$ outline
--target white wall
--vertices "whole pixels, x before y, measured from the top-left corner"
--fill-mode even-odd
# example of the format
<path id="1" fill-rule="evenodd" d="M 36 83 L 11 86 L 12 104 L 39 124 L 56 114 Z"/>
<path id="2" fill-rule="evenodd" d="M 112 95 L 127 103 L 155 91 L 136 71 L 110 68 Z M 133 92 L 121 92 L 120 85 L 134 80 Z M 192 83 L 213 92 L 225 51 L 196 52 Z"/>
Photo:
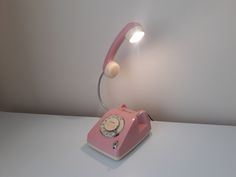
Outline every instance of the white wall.
<path id="1" fill-rule="evenodd" d="M 0 110 L 60 114 L 83 115 L 100 115 L 102 111 L 97 99 L 96 90 L 97 80 L 102 68 L 103 60 L 110 45 L 117 34 L 126 23 L 134 20 L 143 24 L 147 35 L 140 45 L 134 47 L 126 43 L 120 50 L 117 57 L 122 69 L 119 76 L 112 80 L 105 79 L 102 86 L 105 103 L 111 107 L 124 103 L 135 109 L 143 108 L 147 110 L 154 119 L 162 120 L 213 123 L 236 124 L 236 72 L 235 68 L 236 62 L 236 10 L 236 0 L 202 0 L 198 1 L 180 0 L 121 0 L 117 1 L 111 0 L 101 0 L 97 1 L 83 0 L 2 0 L 0 6 L 0 20 L 1 24 L 0 35 Z"/>

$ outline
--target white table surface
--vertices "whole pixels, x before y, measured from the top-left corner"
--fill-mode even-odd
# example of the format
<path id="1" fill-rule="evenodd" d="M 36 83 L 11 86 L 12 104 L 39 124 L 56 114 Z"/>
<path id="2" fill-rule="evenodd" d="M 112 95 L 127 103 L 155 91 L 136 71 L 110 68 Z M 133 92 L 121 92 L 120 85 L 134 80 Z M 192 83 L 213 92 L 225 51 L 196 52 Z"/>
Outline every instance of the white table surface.
<path id="1" fill-rule="evenodd" d="M 152 134 L 139 146 L 121 161 L 114 161 L 104 156 L 90 148 L 86 143 L 86 135 L 98 119 L 87 117 L 63 116 L 11 113 L 0 112 L 0 177 L 90 177 L 94 176 L 99 177 L 180 177 L 236 177 L 236 127 L 232 126 L 207 125 L 199 124 L 160 122 L 152 122 Z"/>

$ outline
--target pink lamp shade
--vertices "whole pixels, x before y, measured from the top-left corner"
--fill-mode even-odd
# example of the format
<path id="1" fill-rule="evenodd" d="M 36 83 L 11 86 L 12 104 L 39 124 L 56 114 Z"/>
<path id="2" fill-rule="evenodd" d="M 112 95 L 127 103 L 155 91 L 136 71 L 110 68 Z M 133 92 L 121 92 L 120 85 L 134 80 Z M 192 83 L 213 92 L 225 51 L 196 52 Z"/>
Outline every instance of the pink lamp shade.
<path id="1" fill-rule="evenodd" d="M 130 44 L 131 43 L 135 43 L 139 41 L 144 35 L 143 29 L 141 25 L 138 23 L 134 22 L 130 22 L 122 29 L 113 42 L 108 52 L 104 61 L 103 68 L 103 72 L 109 77 L 114 77 L 119 71 L 119 65 L 115 62 L 113 62 L 114 60 L 114 58 L 118 50 L 125 38 L 129 39 Z M 113 61 L 111 68 L 109 69 L 113 70 L 113 74 L 106 74 L 106 67 L 109 63 L 110 65 Z"/>

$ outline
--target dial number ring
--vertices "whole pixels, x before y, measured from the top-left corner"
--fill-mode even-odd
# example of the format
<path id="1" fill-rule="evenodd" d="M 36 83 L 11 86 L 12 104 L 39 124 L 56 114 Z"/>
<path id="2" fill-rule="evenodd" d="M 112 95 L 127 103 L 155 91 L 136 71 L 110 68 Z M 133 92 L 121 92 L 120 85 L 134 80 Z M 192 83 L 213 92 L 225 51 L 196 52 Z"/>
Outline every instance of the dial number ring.
<path id="1" fill-rule="evenodd" d="M 100 126 L 100 132 L 105 136 L 110 137 L 114 137 L 118 135 L 120 133 L 124 126 L 124 120 L 121 116 L 117 115 L 110 115 L 112 116 L 108 116 L 105 120 L 104 119 Z"/>

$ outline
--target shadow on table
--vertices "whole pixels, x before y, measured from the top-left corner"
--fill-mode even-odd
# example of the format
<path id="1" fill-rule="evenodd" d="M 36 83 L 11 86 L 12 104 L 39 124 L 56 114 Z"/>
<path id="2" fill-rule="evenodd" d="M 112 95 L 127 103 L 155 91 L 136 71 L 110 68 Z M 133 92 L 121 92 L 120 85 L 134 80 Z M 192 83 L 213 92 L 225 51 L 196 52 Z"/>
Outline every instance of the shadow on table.
<path id="1" fill-rule="evenodd" d="M 149 139 L 151 135 L 151 132 L 150 135 L 144 139 L 141 143 L 123 158 L 122 159 L 117 161 L 109 158 L 109 157 L 106 156 L 90 147 L 88 144 L 84 144 L 81 148 L 81 152 L 82 151 L 97 161 L 103 164 L 109 168 L 114 169 L 118 168 L 120 166 L 135 155 L 135 152 L 144 145 L 148 138 Z"/>

